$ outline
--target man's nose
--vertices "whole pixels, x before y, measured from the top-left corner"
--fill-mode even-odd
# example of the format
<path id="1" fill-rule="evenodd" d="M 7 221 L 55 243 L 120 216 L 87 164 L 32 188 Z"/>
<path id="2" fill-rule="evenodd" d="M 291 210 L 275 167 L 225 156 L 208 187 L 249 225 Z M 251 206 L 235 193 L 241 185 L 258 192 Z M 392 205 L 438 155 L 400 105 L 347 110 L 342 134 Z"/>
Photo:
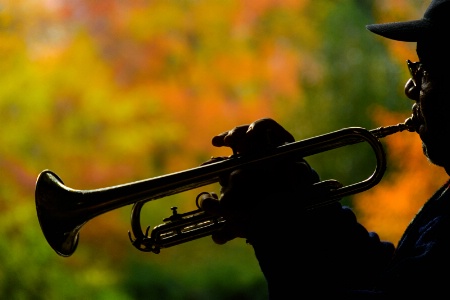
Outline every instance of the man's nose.
<path id="1" fill-rule="evenodd" d="M 404 90 L 406 96 L 410 99 L 415 101 L 419 101 L 420 97 L 420 87 L 415 85 L 413 80 L 411 78 L 406 82 Z"/>

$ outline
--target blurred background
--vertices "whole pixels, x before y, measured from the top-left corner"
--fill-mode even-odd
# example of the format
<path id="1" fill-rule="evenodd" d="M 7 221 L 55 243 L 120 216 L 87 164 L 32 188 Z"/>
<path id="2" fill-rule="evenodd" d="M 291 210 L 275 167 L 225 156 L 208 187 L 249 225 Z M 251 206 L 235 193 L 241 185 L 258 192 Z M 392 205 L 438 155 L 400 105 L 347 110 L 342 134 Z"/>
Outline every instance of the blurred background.
<path id="1" fill-rule="evenodd" d="M 421 17 L 429 1 L 348 0 L 334 1 L 291 0 L 206 1 L 200 0 L 126 1 L 0 0 L 0 296 L 10 299 L 267 299 L 266 286 L 251 247 L 239 239 L 218 247 L 208 237 L 163 250 L 158 254 L 137 251 L 128 240 L 131 206 L 121 207 L 93 219 L 83 226 L 77 251 L 70 257 L 59 257 L 47 243 L 40 228 L 36 213 L 34 190 L 37 176 L 44 169 L 51 169 L 72 189 L 96 189 L 153 177 L 196 167 L 213 156 L 231 154 L 228 149 L 214 148 L 209 141 L 216 134 L 263 117 L 275 118 L 299 140 L 350 126 L 373 128 L 402 122 L 409 116 L 412 103 L 404 96 L 403 87 L 408 77 L 405 59 L 417 60 L 414 44 L 387 41 L 365 30 L 365 24 Z M 396 243 L 415 212 L 447 176 L 440 169 L 429 164 L 423 156 L 418 136 L 406 132 L 382 139 L 388 158 L 388 169 L 380 184 L 368 191 L 342 200 L 355 209 L 361 222 L 370 230 L 376 230 L 382 238 Z M 347 184 L 366 178 L 373 172 L 375 164 L 372 151 L 361 144 L 307 158 L 325 179 L 333 178 Z M 177 206 L 180 213 L 194 209 L 197 189 L 145 204 L 142 214 L 143 226 L 155 226 L 171 214 L 170 207 Z M 268 236 L 268 243 L 276 243 L 283 247 L 287 242 Z M 210 185 L 199 191 L 218 191 L 218 185 Z"/>

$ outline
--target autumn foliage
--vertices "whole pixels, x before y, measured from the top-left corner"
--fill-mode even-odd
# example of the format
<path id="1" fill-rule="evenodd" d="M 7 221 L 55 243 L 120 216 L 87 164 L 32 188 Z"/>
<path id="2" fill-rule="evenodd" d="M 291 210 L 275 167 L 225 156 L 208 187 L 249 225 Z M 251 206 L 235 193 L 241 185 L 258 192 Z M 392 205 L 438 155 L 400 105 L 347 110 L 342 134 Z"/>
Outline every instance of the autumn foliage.
<path id="1" fill-rule="evenodd" d="M 210 141 L 215 134 L 263 117 L 274 117 L 299 139 L 350 126 L 370 127 L 398 123 L 410 114 L 410 105 L 404 105 L 403 84 L 408 75 L 403 61 L 416 57 L 412 45 L 381 40 L 365 31 L 364 24 L 399 18 L 418 17 L 423 8 L 423 1 L 355 1 L 268 0 L 234 1 L 37 1 L 0 1 L 0 146 L 0 294 L 9 299 L 141 299 L 150 295 L 158 299 L 266 299 L 265 283 L 251 249 L 242 240 L 220 247 L 207 238 L 166 250 L 157 255 L 139 252 L 131 246 L 128 238 L 130 206 L 120 208 L 91 220 L 83 226 L 77 251 L 71 258 L 59 258 L 44 240 L 36 214 L 34 191 L 37 176 L 43 169 L 50 169 L 59 175 L 67 186 L 78 189 L 95 189 L 194 168 L 214 155 L 231 155 L 229 149 L 213 148 Z M 404 134 L 385 139 L 389 162 L 388 173 L 378 186 L 350 200 L 362 223 L 385 239 L 396 241 L 414 213 L 446 176 L 423 158 L 417 136 Z M 166 200 L 149 203 L 142 214 L 143 226 L 155 225 L 170 214 L 170 205 L 178 206 L 182 212 L 194 208 L 195 190 Z M 348 179 L 360 171 L 372 168 L 364 163 L 367 153 L 357 152 L 349 158 L 326 163 L 312 160 L 318 169 L 335 170 Z"/>

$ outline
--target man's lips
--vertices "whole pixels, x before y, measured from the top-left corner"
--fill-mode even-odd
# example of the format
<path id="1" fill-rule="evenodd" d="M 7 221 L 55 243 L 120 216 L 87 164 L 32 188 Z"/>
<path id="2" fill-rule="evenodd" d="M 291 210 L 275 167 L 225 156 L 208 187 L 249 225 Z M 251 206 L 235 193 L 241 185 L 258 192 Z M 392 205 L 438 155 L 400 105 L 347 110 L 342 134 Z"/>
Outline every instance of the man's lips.
<path id="1" fill-rule="evenodd" d="M 412 129 L 418 133 L 419 133 L 420 130 L 424 130 L 420 128 L 424 125 L 424 122 L 422 116 L 420 112 L 420 108 L 418 104 L 416 102 L 412 107 L 412 113 L 410 118 L 406 119 L 406 123 L 409 127 L 414 128 Z"/>
<path id="2" fill-rule="evenodd" d="M 421 134 L 425 129 L 425 122 L 421 113 L 419 104 L 415 103 L 412 107 L 412 115 L 410 119 L 411 119 L 413 126 L 418 133 Z"/>

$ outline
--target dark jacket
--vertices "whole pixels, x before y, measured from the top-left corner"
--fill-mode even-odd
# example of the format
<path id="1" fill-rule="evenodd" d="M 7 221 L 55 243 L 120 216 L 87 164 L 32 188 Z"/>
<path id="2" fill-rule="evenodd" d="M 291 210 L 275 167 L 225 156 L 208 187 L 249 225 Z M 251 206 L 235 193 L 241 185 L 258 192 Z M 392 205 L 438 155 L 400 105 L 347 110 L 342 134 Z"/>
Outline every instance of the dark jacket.
<path id="1" fill-rule="evenodd" d="M 322 297 L 340 297 L 344 299 L 421 299 L 450 299 L 450 253 L 450 200 L 449 181 L 443 186 L 429 199 L 410 224 L 395 249 L 392 243 L 381 241 L 376 233 L 368 232 L 362 225 L 358 223 L 354 214 L 350 209 L 337 203 L 312 212 L 298 213 L 294 216 L 289 214 L 278 223 L 268 226 L 265 236 L 254 238 L 251 242 L 263 273 L 267 281 L 270 299 L 314 299 Z M 290 228 L 297 228 L 294 234 Z"/>

